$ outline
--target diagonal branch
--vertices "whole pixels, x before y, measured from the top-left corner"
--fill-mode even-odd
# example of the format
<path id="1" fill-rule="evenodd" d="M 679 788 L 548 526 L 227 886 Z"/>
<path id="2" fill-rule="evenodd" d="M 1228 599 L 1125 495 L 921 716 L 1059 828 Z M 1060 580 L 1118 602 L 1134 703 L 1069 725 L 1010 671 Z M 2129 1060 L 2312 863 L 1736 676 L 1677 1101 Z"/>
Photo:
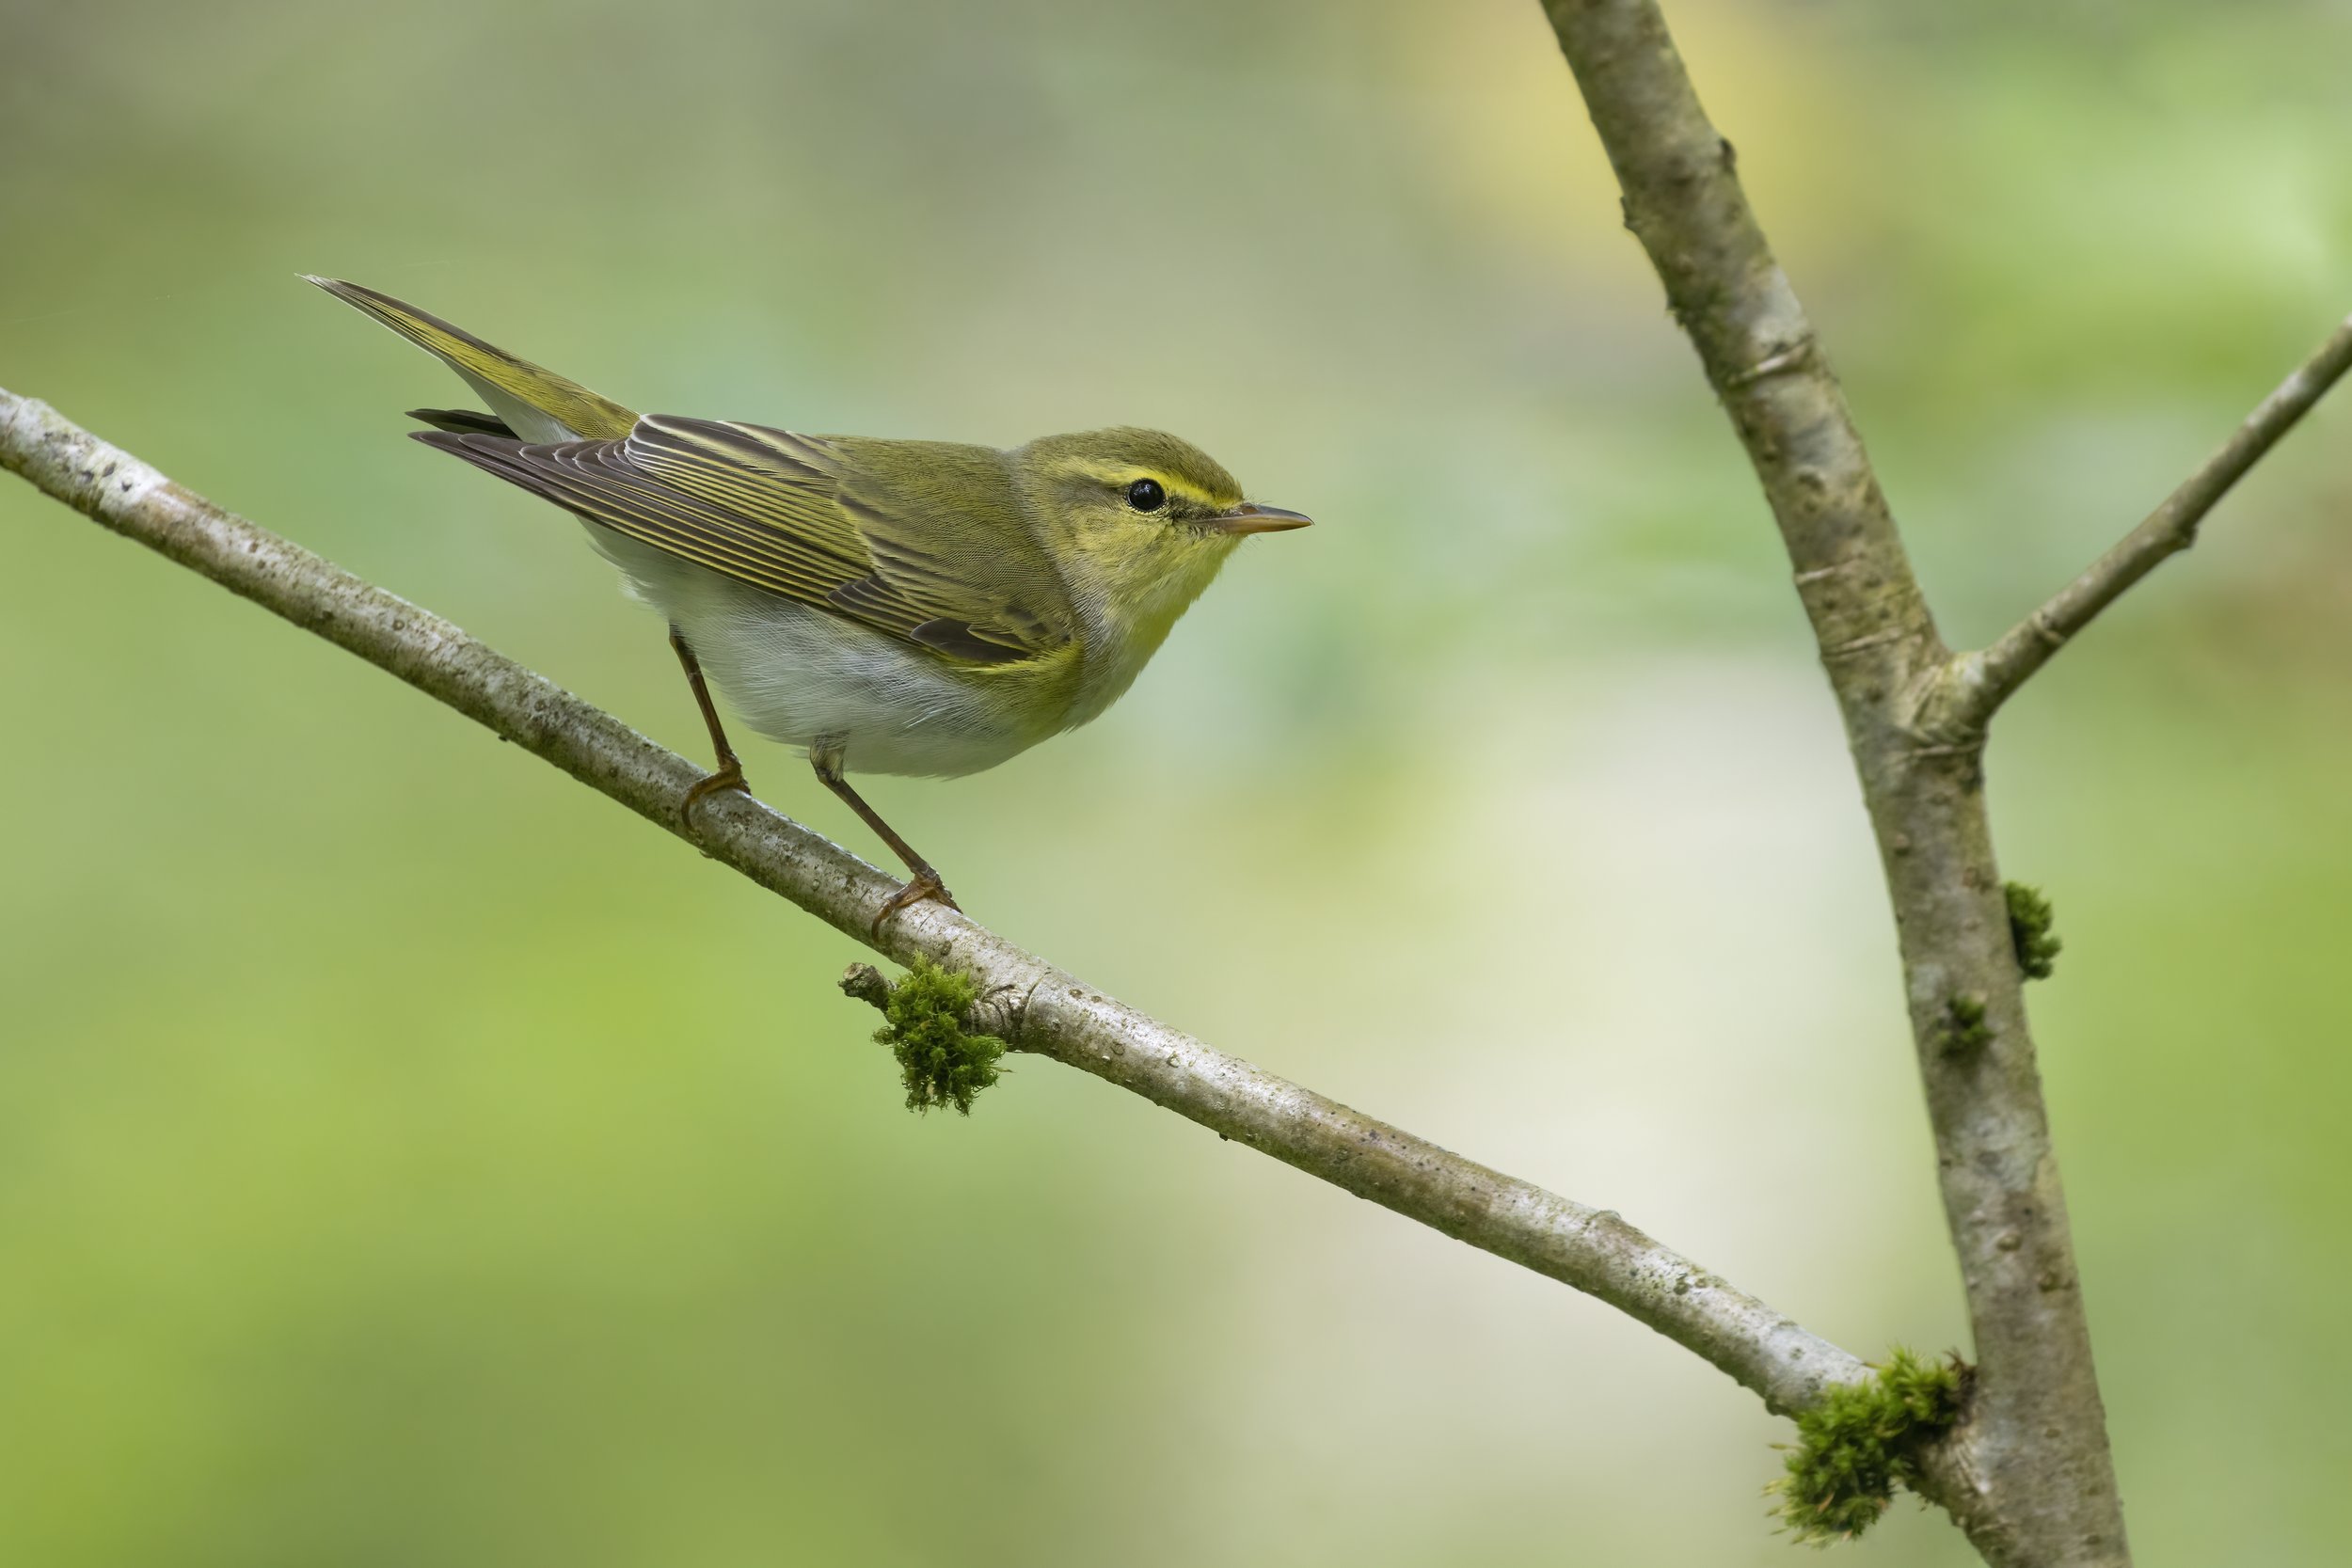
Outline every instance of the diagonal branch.
<path id="1" fill-rule="evenodd" d="M 1827 1386 L 1866 1378 L 1863 1363 L 1624 1222 L 1477 1164 L 1232 1057 L 1135 1011 L 938 904 L 919 904 L 890 922 L 878 943 L 866 933 L 897 882 L 802 825 L 744 796 L 723 792 L 696 809 L 697 832 L 683 827 L 686 792 L 702 775 L 691 764 L 445 622 L 195 495 L 33 401 L 0 390 L 0 463 L 65 504 L 373 663 L 537 755 L 851 937 L 903 963 L 923 956 L 975 978 L 993 1027 L 1013 1046 L 1083 1069 L 1357 1196 L 1602 1300 L 1691 1350 L 1786 1413 L 1812 1407 Z"/>
<path id="2" fill-rule="evenodd" d="M 1985 650 L 1958 657 L 1922 715 L 1922 726 L 1959 739 L 1979 735 L 2002 705 L 2094 618 L 2170 556 L 2192 546 L 2203 517 L 2352 368 L 2352 319 L 2347 319 L 2251 413 L 2220 449 L 2125 537 L 2038 610 Z"/>

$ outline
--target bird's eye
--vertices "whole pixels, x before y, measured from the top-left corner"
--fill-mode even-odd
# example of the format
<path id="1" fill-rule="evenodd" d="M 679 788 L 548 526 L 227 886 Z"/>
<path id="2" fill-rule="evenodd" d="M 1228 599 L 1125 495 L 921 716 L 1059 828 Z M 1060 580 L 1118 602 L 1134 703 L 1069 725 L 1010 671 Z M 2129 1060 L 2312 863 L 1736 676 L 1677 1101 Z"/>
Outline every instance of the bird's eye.
<path id="1" fill-rule="evenodd" d="M 1166 494 L 1162 485 L 1154 480 L 1146 478 L 1135 480 L 1126 489 L 1127 502 L 1133 510 L 1143 513 L 1158 511 L 1166 501 Z"/>

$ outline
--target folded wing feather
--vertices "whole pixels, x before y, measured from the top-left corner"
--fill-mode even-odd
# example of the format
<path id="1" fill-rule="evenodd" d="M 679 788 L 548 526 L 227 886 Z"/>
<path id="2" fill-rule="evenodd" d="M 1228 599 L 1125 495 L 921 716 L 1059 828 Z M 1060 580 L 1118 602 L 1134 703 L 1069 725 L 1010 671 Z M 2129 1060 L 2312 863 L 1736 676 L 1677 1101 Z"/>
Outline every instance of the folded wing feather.
<path id="1" fill-rule="evenodd" d="M 1009 570 L 1004 557 L 1035 552 L 1025 538 L 977 552 L 961 571 L 948 548 L 926 548 L 903 501 L 862 474 L 836 441 L 735 423 L 647 415 L 622 438 L 538 444 L 470 430 L 417 431 L 414 436 L 596 523 L 761 590 L 827 610 L 957 661 L 1001 665 L 1043 657 L 1073 641 L 1067 601 L 1051 571 Z"/>

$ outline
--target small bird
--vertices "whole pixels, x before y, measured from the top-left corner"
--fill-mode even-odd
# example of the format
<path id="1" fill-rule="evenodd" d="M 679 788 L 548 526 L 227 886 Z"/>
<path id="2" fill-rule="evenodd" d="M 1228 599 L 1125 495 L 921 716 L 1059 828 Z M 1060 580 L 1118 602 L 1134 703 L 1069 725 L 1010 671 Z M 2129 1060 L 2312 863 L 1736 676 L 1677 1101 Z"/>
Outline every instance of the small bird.
<path id="1" fill-rule="evenodd" d="M 468 383 L 490 410 L 417 409 L 414 437 L 573 512 L 637 599 L 660 612 L 710 736 L 718 766 L 688 793 L 686 812 L 715 790 L 749 788 L 709 692 L 712 684 L 760 735 L 804 751 L 817 776 L 903 860 L 911 877 L 872 923 L 928 898 L 957 908 L 941 877 L 847 782 L 846 770 L 950 778 L 982 770 L 1098 716 L 1123 692 L 1245 535 L 1308 527 L 1307 515 L 1248 501 L 1227 470 L 1197 448 L 1163 432 L 1123 427 L 1044 437 L 1009 451 L 977 445 L 792 433 L 742 422 L 639 414 L 388 295 L 347 281 L 305 277 L 435 355 Z"/>

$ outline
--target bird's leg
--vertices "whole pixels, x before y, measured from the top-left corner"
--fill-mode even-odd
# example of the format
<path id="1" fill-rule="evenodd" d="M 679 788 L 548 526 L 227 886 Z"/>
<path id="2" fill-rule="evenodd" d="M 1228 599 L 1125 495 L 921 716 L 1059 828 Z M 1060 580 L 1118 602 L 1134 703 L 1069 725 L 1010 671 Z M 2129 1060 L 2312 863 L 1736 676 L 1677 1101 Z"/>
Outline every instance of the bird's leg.
<path id="1" fill-rule="evenodd" d="M 839 740 L 821 738 L 809 747 L 809 758 L 817 776 L 897 853 L 912 873 L 911 879 L 884 904 L 872 922 L 871 934 L 878 936 L 882 923 L 898 911 L 927 899 L 942 903 L 950 909 L 960 909 L 938 874 L 847 782 L 842 772 L 843 748 Z"/>
<path id="2" fill-rule="evenodd" d="M 693 804 L 713 792 L 729 789 L 751 793 L 739 759 L 730 746 L 697 658 L 676 625 L 670 626 L 669 640 L 692 690 L 716 753 L 717 769 L 690 787 L 681 810 L 690 819 Z"/>

